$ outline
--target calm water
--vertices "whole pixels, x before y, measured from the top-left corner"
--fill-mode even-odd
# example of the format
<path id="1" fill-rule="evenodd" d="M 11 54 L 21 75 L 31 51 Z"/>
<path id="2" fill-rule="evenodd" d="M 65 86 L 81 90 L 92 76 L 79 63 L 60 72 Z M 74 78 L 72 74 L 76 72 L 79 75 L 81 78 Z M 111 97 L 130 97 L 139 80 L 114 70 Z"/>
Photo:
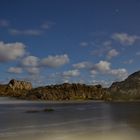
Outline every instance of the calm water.
<path id="1" fill-rule="evenodd" d="M 0 101 L 0 140 L 140 140 L 140 103 L 112 103 L 96 102 L 62 103 L 44 103 L 14 100 L 15 99 L 2 98 L 1 96 Z M 43 112 L 42 110 L 46 108 L 52 108 L 56 110 L 53 112 Z M 28 110 L 38 110 L 41 112 L 33 113 L 27 113 Z"/>

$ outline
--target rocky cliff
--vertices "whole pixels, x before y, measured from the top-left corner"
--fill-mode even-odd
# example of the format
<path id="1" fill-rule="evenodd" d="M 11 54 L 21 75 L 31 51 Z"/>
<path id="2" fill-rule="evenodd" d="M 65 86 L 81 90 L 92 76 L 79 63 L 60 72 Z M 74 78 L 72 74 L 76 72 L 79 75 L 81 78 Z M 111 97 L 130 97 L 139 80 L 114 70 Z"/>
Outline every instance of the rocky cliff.
<path id="1" fill-rule="evenodd" d="M 39 100 L 81 100 L 90 100 L 88 99 L 95 100 L 106 100 L 110 101 L 115 100 L 140 100 L 140 71 L 137 71 L 129 76 L 128 78 L 123 81 L 119 82 L 114 82 L 111 86 L 111 87 L 107 89 L 101 87 L 103 86 L 99 85 L 92 85 L 78 84 L 74 83 L 72 84 L 66 83 L 59 85 L 53 85 L 35 88 L 32 88 L 32 84 L 28 82 L 22 81 L 12 80 L 6 85 L 0 85 L 0 96 L 11 96 L 20 98 L 24 99 Z"/>
<path id="2" fill-rule="evenodd" d="M 7 84 L 5 85 L 0 85 L 0 96 L 6 96 L 19 97 L 26 96 L 27 92 L 31 91 L 32 87 L 32 84 L 29 82 L 24 81 L 20 81 L 13 79 Z"/>
<path id="3" fill-rule="evenodd" d="M 26 96 L 27 99 L 33 99 L 50 100 L 74 100 L 83 99 L 102 100 L 105 96 L 105 91 L 102 87 L 101 85 L 91 86 L 93 85 L 77 84 L 73 84 L 66 83 L 59 85 L 55 85 L 43 87 L 36 88 L 27 93 Z"/>
<path id="4" fill-rule="evenodd" d="M 94 85 L 76 84 L 72 84 L 66 83 L 59 85 L 53 85 L 42 87 L 34 88 L 32 89 L 31 83 L 20 81 L 15 80 L 11 80 L 8 85 L 1 85 L 0 88 L 0 95 L 3 96 L 9 96 L 16 97 L 24 99 L 35 100 L 90 100 L 88 99 L 97 100 L 103 100 L 106 96 L 106 90 L 102 88 L 102 86 L 101 85 L 97 85 L 93 86 Z"/>
<path id="5" fill-rule="evenodd" d="M 138 71 L 134 73 L 129 76 L 128 77 L 128 78 L 123 81 L 119 82 L 114 82 L 109 89 L 108 89 L 110 93 L 110 97 L 113 99 L 120 100 L 120 99 L 123 100 L 140 100 L 140 71 Z"/>
<path id="6" fill-rule="evenodd" d="M 12 89 L 13 90 L 31 90 L 32 88 L 32 84 L 29 82 L 24 81 L 20 81 L 13 79 L 8 83 L 8 87 Z"/>

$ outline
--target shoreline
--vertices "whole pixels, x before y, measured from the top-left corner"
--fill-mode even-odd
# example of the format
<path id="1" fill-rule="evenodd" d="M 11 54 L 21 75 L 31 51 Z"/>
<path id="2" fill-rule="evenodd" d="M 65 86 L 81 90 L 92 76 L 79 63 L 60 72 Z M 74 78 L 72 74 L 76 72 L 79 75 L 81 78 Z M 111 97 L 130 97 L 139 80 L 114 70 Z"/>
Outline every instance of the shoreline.
<path id="1" fill-rule="evenodd" d="M 125 100 L 114 100 L 110 101 L 100 100 L 35 100 L 21 99 L 13 97 L 8 97 L 0 96 L 0 102 L 1 104 L 1 100 L 2 98 L 8 100 L 13 101 L 17 103 L 41 103 L 46 104 L 44 103 L 53 104 L 70 104 L 74 103 L 74 104 L 78 103 L 76 104 L 85 103 L 138 103 L 136 102 L 140 103 L 140 100 L 127 100 L 129 101 Z"/>

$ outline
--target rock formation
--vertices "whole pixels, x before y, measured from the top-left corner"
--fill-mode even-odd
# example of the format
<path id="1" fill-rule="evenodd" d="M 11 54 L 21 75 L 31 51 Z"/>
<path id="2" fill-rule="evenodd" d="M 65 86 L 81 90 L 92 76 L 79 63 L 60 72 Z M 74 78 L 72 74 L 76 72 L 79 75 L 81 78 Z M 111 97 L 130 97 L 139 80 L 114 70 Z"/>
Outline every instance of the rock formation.
<path id="1" fill-rule="evenodd" d="M 77 100 L 81 99 L 81 100 L 85 99 L 87 100 L 91 99 L 94 100 L 99 100 L 103 99 L 105 95 L 105 91 L 100 84 L 95 86 L 91 85 L 79 84 L 73 84 L 65 83 L 60 85 L 55 85 L 43 87 L 33 89 L 30 93 L 29 91 L 28 94 L 26 96 L 27 99 L 33 99 L 50 100 Z"/>
<path id="2" fill-rule="evenodd" d="M 137 71 L 129 76 L 128 78 L 123 81 L 119 82 L 114 82 L 111 86 L 110 88 L 104 88 L 103 89 L 101 85 L 89 85 L 74 83 L 72 84 L 66 83 L 58 85 L 53 85 L 35 88 L 32 88 L 32 84 L 30 82 L 22 81 L 12 80 L 6 85 L 0 85 L 0 95 L 3 96 L 10 96 L 24 99 L 35 100 L 106 100 L 110 101 L 119 100 L 125 100 L 129 101 L 136 100 L 140 100 L 140 71 Z"/>
<path id="3" fill-rule="evenodd" d="M 110 94 L 112 98 L 112 99 L 129 100 L 140 100 L 140 71 L 138 71 L 134 73 L 129 76 L 128 77 L 128 78 L 123 81 L 119 82 L 117 82 L 113 83 L 109 89 Z"/>
<path id="4" fill-rule="evenodd" d="M 32 84 L 30 82 L 22 81 L 18 81 L 14 79 L 13 79 L 8 83 L 8 87 L 12 88 L 14 90 L 31 90 L 32 88 Z"/>

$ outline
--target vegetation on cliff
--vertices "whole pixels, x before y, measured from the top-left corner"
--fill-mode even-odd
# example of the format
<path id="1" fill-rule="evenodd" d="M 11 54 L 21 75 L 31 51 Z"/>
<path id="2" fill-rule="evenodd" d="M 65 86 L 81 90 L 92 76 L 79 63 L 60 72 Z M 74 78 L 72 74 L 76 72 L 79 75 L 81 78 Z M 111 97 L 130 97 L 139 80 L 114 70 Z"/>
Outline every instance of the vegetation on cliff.
<path id="1" fill-rule="evenodd" d="M 50 100 L 78 100 L 82 99 L 89 100 L 87 99 L 97 100 L 101 100 L 103 99 L 105 94 L 105 90 L 103 89 L 101 85 L 96 85 L 94 86 L 82 84 L 75 84 L 63 83 L 65 84 L 58 85 L 54 85 L 42 87 L 36 88 L 27 93 L 26 96 L 27 99 L 33 99 Z"/>

